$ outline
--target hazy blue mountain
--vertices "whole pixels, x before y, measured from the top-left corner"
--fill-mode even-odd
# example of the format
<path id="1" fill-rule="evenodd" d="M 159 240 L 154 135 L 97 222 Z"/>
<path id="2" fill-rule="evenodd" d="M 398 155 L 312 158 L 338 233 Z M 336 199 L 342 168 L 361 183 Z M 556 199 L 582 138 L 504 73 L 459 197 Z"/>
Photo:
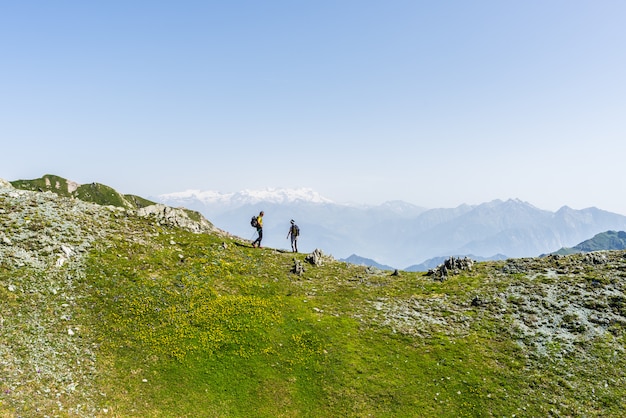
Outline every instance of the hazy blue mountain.
<path id="1" fill-rule="evenodd" d="M 601 232 L 609 230 L 626 230 L 626 216 L 592 208 L 575 210 L 565 206 L 555 212 L 540 209 L 519 199 L 497 200 L 477 205 L 461 205 L 455 208 L 427 209 L 399 201 L 389 202 L 376 206 L 337 204 L 308 189 L 271 189 L 263 191 L 245 191 L 231 194 L 191 191 L 149 198 L 173 206 L 184 206 L 198 211 L 218 227 L 244 238 L 253 239 L 256 232 L 249 225 L 250 216 L 265 210 L 264 245 L 288 250 L 290 244 L 286 238 L 291 218 L 301 227 L 299 250 L 308 253 L 317 247 L 339 259 L 355 254 L 398 269 L 406 269 L 434 258 L 460 254 L 470 254 L 487 259 L 497 254 L 509 257 L 531 257 L 555 251 L 563 247 L 570 247 Z"/>
<path id="2" fill-rule="evenodd" d="M 357 265 L 359 265 L 375 267 L 382 270 L 395 270 L 395 268 L 390 266 L 381 264 L 371 259 L 359 256 L 355 254 L 352 255 L 344 259 L 339 260 L 342 261 Z"/>

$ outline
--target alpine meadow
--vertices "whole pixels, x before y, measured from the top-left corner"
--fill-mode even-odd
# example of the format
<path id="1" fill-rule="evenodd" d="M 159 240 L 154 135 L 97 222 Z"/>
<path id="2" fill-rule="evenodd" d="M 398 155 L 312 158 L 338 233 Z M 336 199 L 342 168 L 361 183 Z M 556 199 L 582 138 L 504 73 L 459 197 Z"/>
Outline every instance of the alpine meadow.
<path id="1" fill-rule="evenodd" d="M 123 195 L 99 183 L 80 185 L 50 174 L 38 180 L 0 181 L 0 417 L 589 417 L 623 416 L 626 405 L 626 251 L 605 251 L 481 262 L 452 258 L 428 272 L 388 271 L 337 261 L 321 248 L 309 253 L 293 253 L 271 248 L 253 248 L 249 241 L 220 230 L 197 212 L 158 204 L 137 196 Z"/>

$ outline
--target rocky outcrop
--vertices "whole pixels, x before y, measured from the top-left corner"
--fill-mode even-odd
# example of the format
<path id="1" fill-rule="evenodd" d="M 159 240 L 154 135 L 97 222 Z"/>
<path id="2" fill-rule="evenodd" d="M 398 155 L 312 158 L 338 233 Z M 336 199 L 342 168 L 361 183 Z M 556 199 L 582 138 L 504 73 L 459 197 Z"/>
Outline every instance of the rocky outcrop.
<path id="1" fill-rule="evenodd" d="M 9 182 L 5 180 L 0 178 L 0 188 L 3 188 L 12 189 L 13 187 L 10 182 Z"/>
<path id="2" fill-rule="evenodd" d="M 191 219 L 187 210 L 180 208 L 174 208 L 160 204 L 157 204 L 138 209 L 136 212 L 138 216 L 152 219 L 158 224 L 164 226 L 179 227 L 195 233 L 214 233 L 222 235 L 227 235 L 227 233 L 217 228 L 202 216 L 197 213 L 197 220 Z"/>
<path id="3" fill-rule="evenodd" d="M 291 270 L 291 273 L 298 275 L 302 275 L 305 271 L 305 270 L 304 266 L 300 260 L 294 258 L 294 264 Z"/>
<path id="4" fill-rule="evenodd" d="M 326 261 L 334 260 L 332 256 L 326 255 L 319 249 L 315 249 L 313 252 L 306 256 L 305 261 L 309 262 L 311 264 L 316 266 L 320 266 L 324 264 L 325 260 Z"/>
<path id="5" fill-rule="evenodd" d="M 429 270 L 427 274 L 437 280 L 443 281 L 451 274 L 458 274 L 462 271 L 471 271 L 473 266 L 474 262 L 473 260 L 467 257 L 460 258 L 456 257 L 450 257 L 443 263 L 437 266 L 436 268 Z"/>

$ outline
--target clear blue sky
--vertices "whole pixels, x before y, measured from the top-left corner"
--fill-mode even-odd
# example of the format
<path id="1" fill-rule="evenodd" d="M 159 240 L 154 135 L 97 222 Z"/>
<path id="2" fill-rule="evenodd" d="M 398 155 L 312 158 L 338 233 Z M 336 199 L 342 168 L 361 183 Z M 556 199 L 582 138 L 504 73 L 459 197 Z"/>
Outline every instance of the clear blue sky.
<path id="1" fill-rule="evenodd" d="M 8 1 L 0 3 L 0 179 L 17 180 L 56 174 L 81 183 L 100 182 L 124 192 L 147 196 L 191 189 L 231 192 L 272 187 L 310 187 L 332 200 L 375 204 L 397 199 L 428 207 L 453 207 L 463 203 L 475 204 L 496 199 L 518 198 L 549 211 L 566 204 L 577 209 L 592 206 L 625 214 L 624 165 L 626 146 L 626 2 L 605 0 L 447 1 L 100 1 L 53 1 Z"/>

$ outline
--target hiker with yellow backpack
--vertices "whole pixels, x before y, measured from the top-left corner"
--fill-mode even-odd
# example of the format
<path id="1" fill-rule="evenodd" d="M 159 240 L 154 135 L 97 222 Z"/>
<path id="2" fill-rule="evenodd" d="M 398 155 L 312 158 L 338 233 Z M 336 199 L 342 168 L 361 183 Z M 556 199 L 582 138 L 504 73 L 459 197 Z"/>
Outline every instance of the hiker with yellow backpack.
<path id="1" fill-rule="evenodd" d="M 264 213 L 265 212 L 261 211 L 258 216 L 252 217 L 251 222 L 251 226 L 255 227 L 257 231 L 258 236 L 256 240 L 252 242 L 252 248 L 256 247 L 261 248 L 261 243 L 263 236 L 263 219 Z"/>

